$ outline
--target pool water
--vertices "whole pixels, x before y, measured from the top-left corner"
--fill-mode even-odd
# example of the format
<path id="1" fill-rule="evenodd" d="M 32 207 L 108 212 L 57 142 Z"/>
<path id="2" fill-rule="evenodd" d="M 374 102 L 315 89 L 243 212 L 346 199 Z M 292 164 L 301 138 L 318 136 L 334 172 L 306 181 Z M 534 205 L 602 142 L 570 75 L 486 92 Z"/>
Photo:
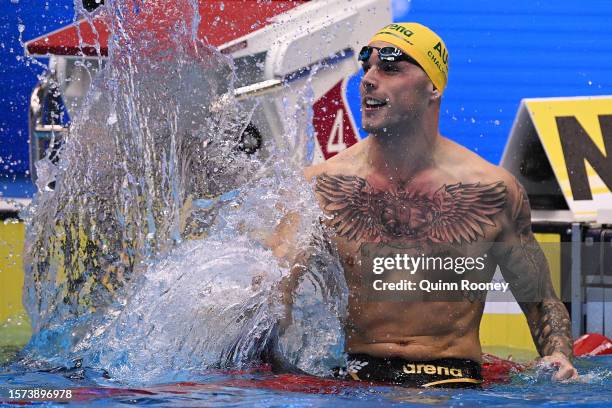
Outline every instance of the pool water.
<path id="1" fill-rule="evenodd" d="M 167 407 L 209 406 L 280 407 L 288 406 L 299 407 L 348 405 L 357 407 L 384 406 L 489 406 L 508 407 L 531 406 L 560 406 L 609 407 L 612 400 L 612 355 L 576 359 L 575 364 L 581 376 L 579 383 L 557 383 L 550 380 L 551 373 L 531 371 L 513 374 L 507 384 L 489 384 L 481 390 L 439 389 L 415 389 L 322 379 L 314 377 L 285 374 L 274 374 L 268 371 L 254 372 L 250 371 L 234 372 L 209 371 L 193 376 L 187 381 L 133 388 L 109 378 L 106 373 L 85 368 L 62 369 L 38 371 L 15 364 L 0 367 L 0 406 L 24 403 L 10 398 L 10 390 L 35 389 L 71 389 L 71 398 L 53 402 L 78 406 L 92 406 L 151 405 Z"/>

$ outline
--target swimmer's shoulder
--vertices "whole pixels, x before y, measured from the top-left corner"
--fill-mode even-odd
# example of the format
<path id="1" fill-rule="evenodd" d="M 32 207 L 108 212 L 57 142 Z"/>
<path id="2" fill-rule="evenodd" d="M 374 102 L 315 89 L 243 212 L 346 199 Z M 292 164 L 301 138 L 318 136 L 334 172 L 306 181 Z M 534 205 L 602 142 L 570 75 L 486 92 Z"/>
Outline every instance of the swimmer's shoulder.
<path id="1" fill-rule="evenodd" d="M 487 183 L 501 181 L 507 184 L 512 184 L 517 182 L 515 177 L 505 169 L 499 166 L 493 164 L 483 158 L 476 153 L 461 145 L 449 139 L 444 138 L 445 147 L 444 158 L 440 164 L 442 170 L 450 174 L 454 174 L 464 182 L 476 182 Z"/>
<path id="2" fill-rule="evenodd" d="M 521 205 L 524 198 L 524 189 L 515 176 L 502 167 L 491 163 L 480 156 L 476 153 L 461 145 L 446 138 L 447 145 L 444 163 L 442 165 L 444 168 L 444 172 L 454 175 L 465 183 L 477 183 L 486 184 L 502 182 L 506 188 L 507 208 L 512 209 L 510 212 L 515 212 L 517 207 Z"/>
<path id="3" fill-rule="evenodd" d="M 340 152 L 331 158 L 325 161 L 308 167 L 303 170 L 303 174 L 308 181 L 312 181 L 312 179 L 322 174 L 332 174 L 336 175 L 341 174 L 354 174 L 361 166 L 364 162 L 364 153 L 365 141 L 362 141 Z"/>

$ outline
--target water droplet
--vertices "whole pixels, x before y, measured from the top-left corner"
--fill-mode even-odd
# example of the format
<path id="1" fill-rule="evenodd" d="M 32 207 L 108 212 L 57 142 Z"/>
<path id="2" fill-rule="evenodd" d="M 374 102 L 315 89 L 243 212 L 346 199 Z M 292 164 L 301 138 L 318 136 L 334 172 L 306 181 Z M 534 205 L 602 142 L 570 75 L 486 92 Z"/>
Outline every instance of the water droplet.
<path id="1" fill-rule="evenodd" d="M 113 112 L 108 118 L 107 121 L 107 125 L 112 125 L 116 123 L 117 123 L 117 117 L 116 113 Z"/>

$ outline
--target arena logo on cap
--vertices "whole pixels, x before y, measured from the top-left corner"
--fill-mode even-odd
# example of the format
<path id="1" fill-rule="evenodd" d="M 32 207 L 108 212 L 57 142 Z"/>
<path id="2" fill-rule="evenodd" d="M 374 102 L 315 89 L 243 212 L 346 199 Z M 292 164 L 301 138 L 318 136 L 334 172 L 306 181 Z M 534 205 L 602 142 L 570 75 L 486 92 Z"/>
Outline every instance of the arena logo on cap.
<path id="1" fill-rule="evenodd" d="M 385 29 L 393 30 L 398 32 L 402 34 L 407 37 L 409 37 L 413 35 L 415 33 L 410 30 L 398 24 L 391 24 L 387 26 L 386 25 Z"/>

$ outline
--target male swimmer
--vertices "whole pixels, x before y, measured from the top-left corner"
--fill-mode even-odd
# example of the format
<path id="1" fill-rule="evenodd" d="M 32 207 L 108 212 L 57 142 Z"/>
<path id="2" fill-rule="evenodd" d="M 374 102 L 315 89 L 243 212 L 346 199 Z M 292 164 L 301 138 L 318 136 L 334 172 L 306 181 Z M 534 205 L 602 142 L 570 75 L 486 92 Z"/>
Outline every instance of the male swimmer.
<path id="1" fill-rule="evenodd" d="M 395 23 L 382 28 L 359 53 L 364 73 L 360 86 L 362 102 L 362 123 L 369 136 L 326 162 L 307 168 L 304 175 L 314 182 L 316 194 L 343 265 L 349 289 L 349 308 L 345 331 L 349 366 L 340 373 L 350 379 L 428 387 L 435 386 L 478 387 L 482 381 L 479 327 L 484 307 L 483 299 L 466 298 L 459 301 L 414 301 L 407 292 L 404 299 L 368 299 L 362 276 L 362 245 L 370 243 L 410 246 L 415 244 L 425 255 L 435 253 L 438 246 L 461 248 L 455 255 L 469 253 L 476 257 L 488 250 L 484 268 L 478 272 L 481 280 L 490 281 L 498 264 L 526 316 L 535 343 L 543 361 L 557 367 L 556 380 L 574 379 L 578 374 L 572 364 L 572 342 L 568 312 L 554 293 L 546 260 L 532 234 L 529 203 L 525 192 L 512 175 L 445 137 L 438 131 L 441 98 L 447 84 L 449 55 L 443 40 L 430 29 L 418 23 Z M 531 299 L 529 294 L 537 291 L 544 296 Z M 273 239 L 282 242 L 283 231 Z M 290 229 L 288 220 L 280 229 Z"/>

